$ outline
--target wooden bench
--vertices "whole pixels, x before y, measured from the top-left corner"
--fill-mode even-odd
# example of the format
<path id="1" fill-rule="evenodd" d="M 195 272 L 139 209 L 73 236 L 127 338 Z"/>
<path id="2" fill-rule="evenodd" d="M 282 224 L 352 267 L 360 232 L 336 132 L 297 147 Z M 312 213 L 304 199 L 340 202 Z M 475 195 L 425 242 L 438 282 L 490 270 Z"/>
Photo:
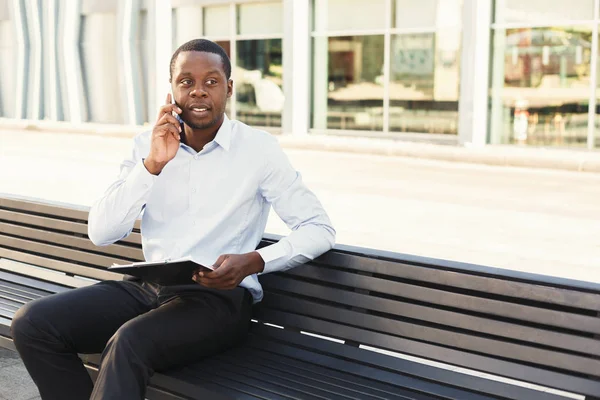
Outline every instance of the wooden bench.
<path id="1" fill-rule="evenodd" d="M 338 246 L 313 262 L 287 272 L 261 276 L 266 298 L 255 309 L 255 322 L 245 345 L 185 368 L 154 376 L 148 390 L 148 399 L 442 399 L 468 400 L 491 399 L 567 399 L 565 395 L 547 392 L 547 388 L 578 394 L 589 400 L 600 394 L 600 285 L 460 263 L 343 246 Z M 87 209 L 0 196 L 0 345 L 13 349 L 9 328 L 12 316 L 26 302 L 49 294 L 92 284 L 99 280 L 122 278 L 104 268 L 110 264 L 142 260 L 139 229 L 117 244 L 102 248 L 94 246 L 87 237 Z M 93 378 L 97 372 L 98 355 L 81 355 Z M 266 236 L 261 246 L 277 240 Z M 525 387 L 527 382 L 544 388 Z"/>

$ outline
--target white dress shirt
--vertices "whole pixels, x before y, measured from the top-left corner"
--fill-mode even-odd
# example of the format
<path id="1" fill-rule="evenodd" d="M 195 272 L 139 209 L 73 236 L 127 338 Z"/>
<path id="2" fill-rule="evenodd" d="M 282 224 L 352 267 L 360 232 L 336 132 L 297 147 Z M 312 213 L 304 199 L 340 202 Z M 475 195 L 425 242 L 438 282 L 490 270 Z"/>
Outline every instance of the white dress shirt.
<path id="1" fill-rule="evenodd" d="M 92 242 L 99 246 L 111 244 L 129 235 L 137 218 L 142 214 L 141 228 L 143 252 L 146 260 L 151 261 L 188 256 L 205 265 L 212 265 L 221 254 L 241 254 L 254 251 L 262 238 L 271 206 L 292 231 L 287 237 L 258 251 L 265 262 L 264 273 L 286 270 L 311 260 L 332 248 L 335 240 L 335 232 L 325 211 L 317 198 L 303 183 L 300 175 L 292 166 L 275 138 L 267 133 L 226 117 L 215 138 L 199 152 L 182 143 L 174 159 L 169 162 L 158 176 L 150 174 L 142 163 L 150 152 L 151 131 L 135 136 L 132 155 L 122 162 L 119 177 L 92 207 L 89 214 L 88 233 Z M 263 298 L 263 292 L 257 275 L 246 276 L 240 285 L 248 289 L 257 303 Z"/>

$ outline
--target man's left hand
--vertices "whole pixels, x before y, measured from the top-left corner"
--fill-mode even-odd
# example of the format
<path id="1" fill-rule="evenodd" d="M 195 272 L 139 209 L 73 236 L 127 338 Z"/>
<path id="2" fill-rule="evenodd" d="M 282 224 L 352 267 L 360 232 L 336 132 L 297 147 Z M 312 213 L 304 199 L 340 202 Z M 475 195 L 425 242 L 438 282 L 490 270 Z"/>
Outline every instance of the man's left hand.
<path id="1" fill-rule="evenodd" d="M 264 268 L 264 261 L 258 252 L 254 251 L 246 254 L 228 254 L 219 256 L 217 260 L 213 266 L 214 270 L 209 272 L 201 271 L 194 274 L 193 278 L 197 283 L 210 288 L 225 290 L 237 287 L 242 280 L 247 276 L 257 273 L 262 272 Z"/>

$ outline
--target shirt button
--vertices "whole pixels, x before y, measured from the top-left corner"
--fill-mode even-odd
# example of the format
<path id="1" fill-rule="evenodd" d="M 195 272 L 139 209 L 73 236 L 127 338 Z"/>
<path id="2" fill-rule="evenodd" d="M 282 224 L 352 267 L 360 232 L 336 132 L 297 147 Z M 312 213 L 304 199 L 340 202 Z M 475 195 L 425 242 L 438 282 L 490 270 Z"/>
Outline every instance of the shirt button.
<path id="1" fill-rule="evenodd" d="M 194 188 L 192 188 L 191 191 L 192 193 L 196 193 L 196 189 Z"/>

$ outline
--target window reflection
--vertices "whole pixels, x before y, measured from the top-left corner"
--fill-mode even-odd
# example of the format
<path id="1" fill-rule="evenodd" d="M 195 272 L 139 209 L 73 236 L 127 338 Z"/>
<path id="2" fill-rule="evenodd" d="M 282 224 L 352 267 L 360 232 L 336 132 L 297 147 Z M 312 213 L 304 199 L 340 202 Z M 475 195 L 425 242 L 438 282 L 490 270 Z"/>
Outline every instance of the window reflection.
<path id="1" fill-rule="evenodd" d="M 459 84 L 460 44 L 460 30 L 441 33 L 431 33 L 400 35 L 393 35 L 391 43 L 390 104 L 389 118 L 391 131 L 457 134 Z"/>
<path id="2" fill-rule="evenodd" d="M 283 72 L 282 63 L 282 39 L 265 39 L 263 40 L 243 40 L 237 41 L 237 65 L 235 73 L 235 82 L 237 101 L 236 105 L 237 119 L 248 124 L 267 127 L 274 126 L 281 126 L 282 114 L 284 104 L 283 83 L 282 76 Z"/>
<path id="3" fill-rule="evenodd" d="M 491 97 L 492 96 L 491 134 L 492 143 L 524 143 L 538 145 L 558 145 L 581 146 L 586 144 L 588 101 L 590 89 L 591 28 L 548 27 L 540 28 L 496 29 L 494 36 L 494 50 Z"/>
<path id="4" fill-rule="evenodd" d="M 313 124 L 314 128 L 319 129 L 366 130 L 381 130 L 383 126 L 383 74 L 384 40 L 383 34 L 371 36 L 349 36 L 343 37 L 315 38 L 314 83 Z"/>

